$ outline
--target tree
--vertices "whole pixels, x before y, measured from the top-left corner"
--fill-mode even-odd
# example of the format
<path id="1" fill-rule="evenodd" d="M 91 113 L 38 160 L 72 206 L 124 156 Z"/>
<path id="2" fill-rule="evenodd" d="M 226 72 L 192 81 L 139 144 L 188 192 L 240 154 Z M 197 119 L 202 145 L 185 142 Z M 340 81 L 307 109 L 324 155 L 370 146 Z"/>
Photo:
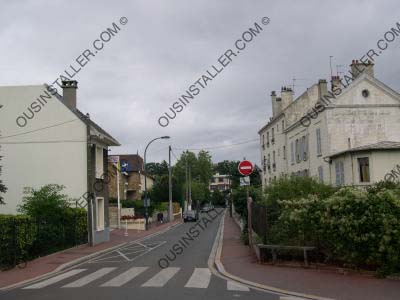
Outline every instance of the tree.
<path id="1" fill-rule="evenodd" d="M 168 163 L 164 160 L 160 163 L 153 163 L 155 162 L 150 163 L 146 163 L 146 171 L 151 175 L 155 176 L 159 176 L 168 175 L 168 167 L 169 169 Z"/>
<path id="2" fill-rule="evenodd" d="M 2 180 L 0 180 L 0 201 L 0 205 L 5 204 L 3 196 L 1 194 L 2 194 L 6 193 L 7 189 L 7 188 L 2 182 Z M 0 164 L 0 177 L 2 173 L 2 167 Z M 2 156 L 0 156 L 0 161 L 2 160 Z M 1 151 L 1 146 L 0 149 Z"/>
<path id="3" fill-rule="evenodd" d="M 24 192 L 24 196 L 22 202 L 19 206 L 18 211 L 25 214 L 29 215 L 31 217 L 46 220 L 52 219 L 53 220 L 58 218 L 63 215 L 66 209 L 70 207 L 71 199 L 67 195 L 60 193 L 64 190 L 64 186 L 56 184 L 48 184 L 37 190 L 37 189 L 32 188 L 28 191 Z"/>
<path id="4" fill-rule="evenodd" d="M 240 178 L 244 176 L 240 174 L 238 170 L 238 166 L 240 162 L 241 161 L 232 161 L 224 160 L 224 161 L 217 163 L 217 164 L 214 168 L 214 172 L 217 173 L 224 175 L 230 175 L 232 188 L 234 188 L 238 187 L 240 183 Z M 254 166 L 254 170 L 252 174 L 250 176 L 250 180 L 251 186 L 259 186 L 261 185 L 261 181 L 257 166 L 255 164 Z"/>

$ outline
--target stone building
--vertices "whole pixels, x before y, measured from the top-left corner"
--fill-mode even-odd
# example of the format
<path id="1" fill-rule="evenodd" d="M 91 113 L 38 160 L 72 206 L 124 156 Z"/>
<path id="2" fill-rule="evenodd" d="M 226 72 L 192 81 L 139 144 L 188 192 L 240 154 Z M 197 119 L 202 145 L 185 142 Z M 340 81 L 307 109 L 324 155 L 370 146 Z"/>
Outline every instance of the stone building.
<path id="1" fill-rule="evenodd" d="M 279 177 L 285 175 L 313 176 L 323 182 L 335 185 L 348 185 L 365 186 L 384 179 L 386 173 L 390 171 L 400 160 L 400 94 L 374 77 L 374 65 L 370 62 L 353 61 L 350 67 L 349 75 L 342 77 L 332 76 L 330 90 L 326 80 L 321 79 L 293 101 L 293 92 L 290 88 L 282 87 L 280 97 L 272 90 L 271 97 L 273 115 L 265 125 L 259 130 L 262 166 L 262 183 L 264 187 Z"/>
<path id="2" fill-rule="evenodd" d="M 222 191 L 220 192 L 226 191 L 231 189 L 231 180 L 229 175 L 224 175 L 217 173 L 215 174 L 214 174 L 209 184 L 209 190 L 212 192 L 216 190 Z"/>
<path id="3" fill-rule="evenodd" d="M 120 194 L 120 199 L 127 200 L 141 200 L 142 196 L 144 192 L 144 183 L 145 177 L 143 169 L 143 159 L 137 154 L 127 154 L 123 155 L 112 155 L 113 158 L 118 157 L 120 164 L 120 178 L 119 182 Z M 109 172 L 110 177 L 109 184 L 109 188 L 110 198 L 116 199 L 118 194 L 117 185 L 117 168 L 115 164 L 109 162 Z M 147 189 L 149 190 L 152 188 L 154 180 L 150 175 L 147 175 Z"/>

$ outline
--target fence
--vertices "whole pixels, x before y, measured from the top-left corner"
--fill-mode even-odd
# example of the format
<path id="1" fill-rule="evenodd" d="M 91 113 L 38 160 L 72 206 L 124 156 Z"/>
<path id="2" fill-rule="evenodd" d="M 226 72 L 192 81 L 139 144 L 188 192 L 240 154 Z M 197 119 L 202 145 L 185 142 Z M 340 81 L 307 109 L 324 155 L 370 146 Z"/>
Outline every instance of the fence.
<path id="1" fill-rule="evenodd" d="M 61 217 L 56 220 L 34 220 L 26 216 L 0 216 L 0 270 L 12 268 L 22 262 L 82 244 L 87 243 L 87 220 L 86 213 L 74 213 Z"/>
<path id="2" fill-rule="evenodd" d="M 261 238 L 262 238 L 263 243 L 266 244 L 267 242 L 267 209 L 265 206 L 255 203 L 257 202 L 252 202 L 251 208 L 252 216 L 252 228 L 255 233 Z"/>

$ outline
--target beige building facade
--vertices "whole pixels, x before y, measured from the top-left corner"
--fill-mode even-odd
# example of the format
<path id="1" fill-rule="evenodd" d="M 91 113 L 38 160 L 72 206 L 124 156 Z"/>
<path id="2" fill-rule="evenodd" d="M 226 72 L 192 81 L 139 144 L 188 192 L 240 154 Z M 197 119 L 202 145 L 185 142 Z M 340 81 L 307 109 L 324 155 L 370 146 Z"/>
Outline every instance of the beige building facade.
<path id="1" fill-rule="evenodd" d="M 273 115 L 267 123 L 259 130 L 262 167 L 262 183 L 264 187 L 281 176 L 288 175 L 313 176 L 323 182 L 335 185 L 368 185 L 384 179 L 386 173 L 390 171 L 400 160 L 400 94 L 374 77 L 373 63 L 362 63 L 354 60 L 350 66 L 349 74 L 341 78 L 333 76 L 329 90 L 326 80 L 322 79 L 310 87 L 301 95 L 293 101 L 293 91 L 289 88 L 283 87 L 279 98 L 274 90 L 271 94 Z"/>

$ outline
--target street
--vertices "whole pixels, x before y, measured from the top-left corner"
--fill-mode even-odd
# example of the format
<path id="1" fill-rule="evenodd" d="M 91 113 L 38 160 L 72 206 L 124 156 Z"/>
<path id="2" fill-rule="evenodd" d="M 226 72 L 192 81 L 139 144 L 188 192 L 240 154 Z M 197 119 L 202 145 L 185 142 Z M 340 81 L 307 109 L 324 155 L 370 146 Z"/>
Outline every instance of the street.
<path id="1" fill-rule="evenodd" d="M 0 294 L 0 299 L 64 300 L 69 299 L 77 300 L 90 298 L 98 300 L 105 299 L 213 299 L 280 299 L 278 295 L 271 294 L 250 289 L 246 286 L 221 278 L 213 274 L 207 265 L 221 219 L 221 215 L 211 212 L 210 215 L 216 219 L 207 223 L 203 231 L 186 246 L 181 254 L 172 256 L 171 247 L 187 234 L 196 223 L 184 223 L 177 226 L 168 231 L 139 242 L 133 242 L 118 249 L 103 254 L 52 276 Z M 159 267 L 159 260 L 167 255 L 170 259 L 169 266 L 165 268 Z M 206 214 L 201 214 L 199 222 L 203 225 L 202 221 Z M 220 214 L 222 209 L 217 209 Z"/>

